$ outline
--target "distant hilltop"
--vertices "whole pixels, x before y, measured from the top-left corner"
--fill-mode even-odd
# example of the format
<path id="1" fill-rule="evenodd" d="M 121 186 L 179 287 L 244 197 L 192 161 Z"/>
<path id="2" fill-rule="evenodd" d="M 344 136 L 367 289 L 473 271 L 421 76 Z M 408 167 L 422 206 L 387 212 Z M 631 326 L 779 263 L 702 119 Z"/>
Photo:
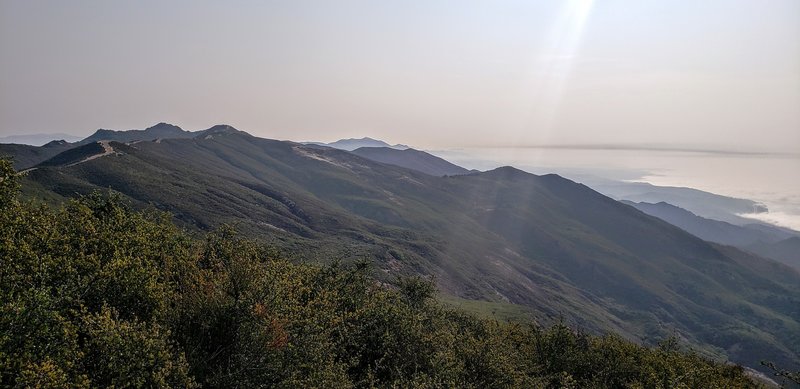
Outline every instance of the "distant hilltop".
<path id="1" fill-rule="evenodd" d="M 71 143 L 79 141 L 84 138 L 78 136 L 61 133 L 40 133 L 38 134 L 12 135 L 0 137 L 0 143 L 7 144 L 17 144 L 37 146 L 42 146 L 52 141 L 65 141 Z"/>
<path id="2" fill-rule="evenodd" d="M 104 140 L 108 140 L 122 142 L 149 141 L 160 139 L 185 139 L 225 133 L 246 133 L 226 124 L 219 124 L 204 130 L 196 131 L 188 131 L 184 130 L 178 126 L 162 122 L 142 130 L 132 130 L 120 131 L 100 129 L 90 136 L 80 142 L 82 144 Z"/>
<path id="3" fill-rule="evenodd" d="M 406 145 L 400 144 L 391 145 L 383 141 L 367 137 L 358 139 L 354 138 L 344 139 L 329 143 L 315 142 L 303 142 L 307 145 L 313 145 L 324 146 L 350 151 L 365 147 L 386 147 L 399 150 L 409 149 L 410 147 Z"/>

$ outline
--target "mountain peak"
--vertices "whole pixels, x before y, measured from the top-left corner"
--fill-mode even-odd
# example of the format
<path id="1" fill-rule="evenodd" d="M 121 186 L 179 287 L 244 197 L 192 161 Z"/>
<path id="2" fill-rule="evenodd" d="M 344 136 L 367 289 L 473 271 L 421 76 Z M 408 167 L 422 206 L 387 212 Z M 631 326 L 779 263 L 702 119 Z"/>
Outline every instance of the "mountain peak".
<path id="1" fill-rule="evenodd" d="M 52 147 L 63 146 L 68 144 L 70 143 L 63 139 L 61 140 L 53 140 L 41 146 L 42 147 Z"/>
<path id="2" fill-rule="evenodd" d="M 248 134 L 245 132 L 237 129 L 232 126 L 225 124 L 219 124 L 209 128 L 205 130 L 199 131 L 195 133 L 195 137 L 214 135 L 221 134 Z"/>
<path id="3" fill-rule="evenodd" d="M 169 123 L 161 122 L 157 124 L 147 128 L 143 131 L 165 130 L 176 130 L 183 131 L 183 129 L 176 125 L 171 124 Z"/>
<path id="4" fill-rule="evenodd" d="M 206 131 L 221 132 L 240 132 L 242 131 L 236 129 L 232 126 L 225 124 L 218 124 L 206 130 Z"/>
<path id="5" fill-rule="evenodd" d="M 401 150 L 409 148 L 408 146 L 399 144 L 393 145 L 381 140 L 368 137 L 363 137 L 361 138 L 353 138 L 341 139 L 337 141 L 329 143 L 321 143 L 309 142 L 312 144 L 326 146 L 348 151 L 352 151 L 361 148 L 367 147 L 371 148 L 378 147 L 384 147 Z"/>
<path id="6" fill-rule="evenodd" d="M 504 177 L 511 178 L 521 176 L 535 176 L 532 174 L 516 168 L 512 166 L 502 166 L 486 172 L 484 174 L 495 175 L 499 175 Z"/>

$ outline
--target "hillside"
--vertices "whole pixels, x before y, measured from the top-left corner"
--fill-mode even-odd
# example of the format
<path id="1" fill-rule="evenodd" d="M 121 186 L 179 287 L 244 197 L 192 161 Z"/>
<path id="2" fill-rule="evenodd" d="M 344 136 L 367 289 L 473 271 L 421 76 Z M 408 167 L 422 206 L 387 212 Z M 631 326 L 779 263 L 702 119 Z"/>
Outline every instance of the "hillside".
<path id="1" fill-rule="evenodd" d="M 400 150 L 387 147 L 362 147 L 352 151 L 352 153 L 377 162 L 398 166 L 435 176 L 457 175 L 470 173 L 470 171 L 440 158 L 425 152 L 413 149 L 408 149 Z"/>
<path id="2" fill-rule="evenodd" d="M 759 255 L 779 261 L 800 270 L 800 237 L 796 236 L 773 243 L 759 242 L 746 247 L 746 249 Z"/>
<path id="3" fill-rule="evenodd" d="M 224 223 L 234 223 L 247 235 L 272 244 L 307 261 L 370 259 L 378 269 L 376 276 L 388 281 L 398 274 L 435 275 L 442 291 L 462 298 L 511 303 L 531 307 L 540 322 L 554 322 L 560 318 L 593 332 L 614 331 L 628 338 L 651 343 L 673 334 L 708 353 L 756 368 L 762 358 L 790 367 L 800 363 L 800 275 L 784 265 L 730 248 L 711 244 L 667 223 L 600 194 L 587 187 L 554 175 L 537 176 L 508 167 L 486 172 L 447 177 L 435 177 L 404 168 L 383 164 L 340 150 L 258 138 L 230 130 L 212 137 L 141 142 L 128 145 L 111 143 L 116 153 L 75 165 L 42 166 L 26 175 L 23 190 L 29 197 L 66 196 L 113 188 L 143 208 L 147 205 L 172 212 L 178 222 L 204 231 Z"/>
<path id="4" fill-rule="evenodd" d="M 58 154 L 74 147 L 76 145 L 65 141 L 52 141 L 42 146 L 35 146 L 20 144 L 4 144 L 0 143 L 0 157 L 13 157 L 14 168 L 20 170 L 26 169 L 53 157 Z"/>

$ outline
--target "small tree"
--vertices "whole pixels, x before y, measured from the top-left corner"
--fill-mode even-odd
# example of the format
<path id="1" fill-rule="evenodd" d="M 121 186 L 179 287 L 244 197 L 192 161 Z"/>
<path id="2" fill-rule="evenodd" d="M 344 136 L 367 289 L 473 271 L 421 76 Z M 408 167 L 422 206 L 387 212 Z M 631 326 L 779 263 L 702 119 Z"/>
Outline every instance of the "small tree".
<path id="1" fill-rule="evenodd" d="M 17 174 L 10 159 L 0 158 L 0 209 L 5 209 L 15 200 L 19 186 L 19 182 Z"/>

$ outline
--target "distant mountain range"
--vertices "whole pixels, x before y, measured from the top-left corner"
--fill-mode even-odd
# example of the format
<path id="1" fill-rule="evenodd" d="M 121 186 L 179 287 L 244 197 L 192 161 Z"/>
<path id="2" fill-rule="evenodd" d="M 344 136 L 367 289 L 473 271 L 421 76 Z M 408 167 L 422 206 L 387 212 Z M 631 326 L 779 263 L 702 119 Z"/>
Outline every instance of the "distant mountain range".
<path id="1" fill-rule="evenodd" d="M 563 319 L 592 332 L 612 331 L 650 344 L 673 334 L 705 353 L 756 368 L 762 358 L 788 367 L 800 363 L 800 273 L 787 266 L 732 247 L 707 242 L 671 224 L 557 175 L 536 176 L 510 167 L 441 177 L 426 164 L 413 169 L 371 159 L 395 158 L 395 164 L 434 160 L 416 150 L 403 154 L 385 150 L 350 152 L 333 148 L 258 138 L 225 125 L 189 134 L 161 126 L 178 137 L 155 136 L 158 130 L 102 134 L 103 141 L 85 141 L 36 164 L 23 178 L 23 193 L 30 198 L 57 202 L 73 196 L 111 188 L 129 199 L 134 206 L 167 210 L 186 228 L 208 230 L 227 222 L 299 260 L 319 261 L 369 259 L 376 267 L 376 277 L 387 282 L 402 274 L 435 275 L 442 291 L 461 298 L 516 304 L 531 310 L 541 322 Z M 43 150 L 0 149 L 3 153 L 16 150 L 30 158 L 43 156 Z"/>
<path id="2" fill-rule="evenodd" d="M 41 146 L 55 140 L 62 140 L 68 142 L 76 142 L 82 139 L 82 137 L 61 133 L 53 133 L 49 134 L 40 134 L 18 135 L 13 135 L 0 137 L 0 144 L 15 144 L 37 146 Z"/>
<path id="3" fill-rule="evenodd" d="M 723 244 L 744 247 L 759 242 L 773 243 L 796 235 L 790 230 L 779 227 L 760 224 L 735 225 L 727 222 L 719 221 L 698 216 L 684 209 L 665 202 L 653 203 L 642 202 L 637 203 L 623 199 L 622 202 L 633 206 L 646 213 L 659 218 L 679 227 L 705 240 Z"/>
<path id="4" fill-rule="evenodd" d="M 622 202 L 632 206 L 650 215 L 657 217 L 707 241 L 729 245 L 744 249 L 765 257 L 777 260 L 791 266 L 800 271 L 800 233 L 779 227 L 762 224 L 751 224 L 740 226 L 720 221 L 700 217 L 686 210 L 664 202 L 654 204 L 643 202 L 639 203 L 623 200 Z"/>
<path id="5" fill-rule="evenodd" d="M 656 186 L 648 183 L 615 181 L 602 179 L 590 179 L 582 181 L 596 190 L 610 197 L 620 200 L 626 200 L 634 202 L 656 203 L 663 202 L 671 204 L 703 217 L 739 225 L 751 224 L 754 220 L 738 216 L 738 214 L 767 212 L 768 208 L 763 204 L 751 200 L 729 197 L 690 188 L 680 187 Z"/>
<path id="6" fill-rule="evenodd" d="M 325 146 L 350 151 L 366 147 L 378 147 L 376 148 L 384 147 L 401 150 L 408 149 L 409 147 L 401 144 L 391 145 L 383 141 L 374 139 L 367 137 L 357 139 L 353 138 L 347 139 L 342 139 L 331 143 L 311 142 L 303 142 L 307 145 L 312 145 Z"/>

